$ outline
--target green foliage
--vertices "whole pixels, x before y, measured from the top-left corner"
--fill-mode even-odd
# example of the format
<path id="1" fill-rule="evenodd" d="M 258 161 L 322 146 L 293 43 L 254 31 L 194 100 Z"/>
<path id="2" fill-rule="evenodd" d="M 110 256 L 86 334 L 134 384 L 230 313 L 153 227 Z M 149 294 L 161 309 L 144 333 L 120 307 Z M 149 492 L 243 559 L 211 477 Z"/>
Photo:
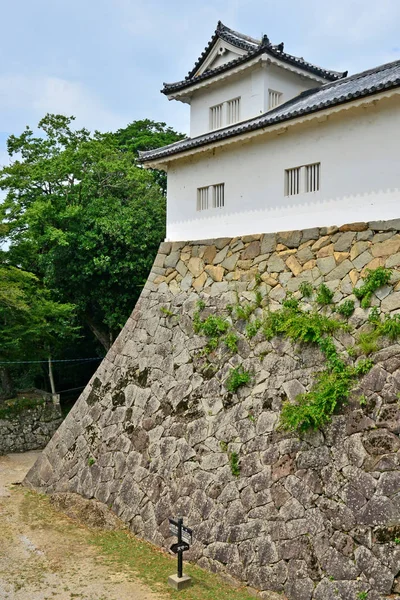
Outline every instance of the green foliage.
<path id="1" fill-rule="evenodd" d="M 0 208 L 0 232 L 10 245 L 6 254 L 8 263 L 34 273 L 52 293 L 52 298 L 62 303 L 75 305 L 79 321 L 85 324 L 107 350 L 128 318 L 146 280 L 161 240 L 165 238 L 165 199 L 152 173 L 137 166 L 135 154 L 126 151 L 129 144 L 138 144 L 145 148 L 153 144 L 136 141 L 129 133 L 130 142 L 122 140 L 122 131 L 115 135 L 73 129 L 73 118 L 60 115 L 48 115 L 39 122 L 37 137 L 29 127 L 19 136 L 11 135 L 7 142 L 11 163 L 0 170 L 0 188 L 8 193 Z M 147 137 L 162 135 L 149 121 L 137 126 Z"/>
<path id="2" fill-rule="evenodd" d="M 33 409 L 45 405 L 45 400 L 42 398 L 30 398 L 20 397 L 7 400 L 3 401 L 0 407 L 0 419 L 10 420 L 16 417 L 26 410 Z"/>
<path id="3" fill-rule="evenodd" d="M 394 314 L 393 316 L 385 315 L 384 320 L 377 326 L 378 332 L 379 330 L 379 335 L 387 336 L 389 339 L 393 340 L 397 339 L 400 335 L 400 314 Z"/>
<path id="4" fill-rule="evenodd" d="M 235 452 L 231 452 L 229 458 L 232 475 L 236 476 L 234 477 L 239 477 L 240 475 L 239 455 Z"/>
<path id="5" fill-rule="evenodd" d="M 248 414 L 248 419 L 252 422 L 254 423 L 256 420 L 255 416 L 251 413 Z"/>
<path id="6" fill-rule="evenodd" d="M 336 307 L 336 312 L 343 316 L 343 317 L 348 318 L 352 315 L 355 309 L 355 305 L 353 300 L 345 300 L 345 301 Z"/>
<path id="7" fill-rule="evenodd" d="M 358 346 L 364 355 L 368 355 L 378 350 L 379 346 L 379 340 L 383 335 L 393 341 L 400 337 L 400 314 L 389 315 L 385 315 L 382 320 L 377 310 L 374 312 L 372 308 L 369 319 L 372 328 L 370 331 L 361 333 L 358 338 Z"/>
<path id="8" fill-rule="evenodd" d="M 394 539 L 394 543 L 397 545 L 400 545 L 400 539 L 399 537 L 395 537 Z"/>
<path id="9" fill-rule="evenodd" d="M 233 332 L 230 332 L 225 336 L 224 341 L 225 344 L 232 353 L 236 353 L 238 349 L 238 343 L 239 339 L 237 335 Z"/>
<path id="10" fill-rule="evenodd" d="M 321 284 L 318 289 L 317 291 L 316 302 L 321 305 L 329 305 L 332 301 L 334 294 L 325 284 Z"/>
<path id="11" fill-rule="evenodd" d="M 329 422 L 334 411 L 348 401 L 352 386 L 356 379 L 369 371 L 373 363 L 368 359 L 361 361 L 354 367 L 346 364 L 338 354 L 332 338 L 324 337 L 319 340 L 318 344 L 327 361 L 327 368 L 317 374 L 314 384 L 310 392 L 297 397 L 296 404 L 285 403 L 282 409 L 280 426 L 284 429 L 291 431 L 304 431 L 310 428 L 314 429 L 322 427 Z"/>
<path id="12" fill-rule="evenodd" d="M 359 403 L 361 407 L 363 407 L 367 405 L 368 401 L 367 397 L 365 395 L 361 395 L 359 398 Z"/>
<path id="13" fill-rule="evenodd" d="M 202 321 L 198 312 L 194 316 L 194 331 L 199 334 L 204 335 L 210 338 L 218 338 L 228 330 L 230 325 L 228 321 L 222 317 L 211 315 Z"/>
<path id="14" fill-rule="evenodd" d="M 200 298 L 197 302 L 197 307 L 199 311 L 204 310 L 206 306 L 206 303 L 201 299 Z"/>
<path id="15" fill-rule="evenodd" d="M 243 306 L 239 304 L 234 305 L 233 310 L 233 315 L 234 315 L 236 319 L 241 320 L 247 321 L 249 318 L 253 313 L 256 307 L 251 304 L 248 303 Z"/>
<path id="16" fill-rule="evenodd" d="M 255 275 L 255 282 L 256 286 L 259 286 L 262 282 L 262 278 L 260 273 L 258 271 Z"/>
<path id="17" fill-rule="evenodd" d="M 323 335 L 332 333 L 338 329 L 343 328 L 343 324 L 331 318 L 316 312 L 306 312 L 299 309 L 289 308 L 284 308 L 275 312 L 269 312 L 266 317 L 263 324 L 263 331 L 268 341 L 277 335 L 282 335 L 290 339 L 295 342 L 304 342 L 313 343 L 318 342 Z"/>
<path id="18" fill-rule="evenodd" d="M 367 356 L 372 353 L 376 352 L 378 349 L 378 337 L 375 330 L 369 332 L 364 332 L 360 333 L 358 337 L 357 344 L 362 353 Z"/>
<path id="19" fill-rule="evenodd" d="M 250 382 L 251 376 L 248 371 L 244 370 L 242 366 L 240 366 L 231 369 L 228 377 L 225 384 L 227 390 L 234 393 L 238 390 L 238 388 Z"/>
<path id="20" fill-rule="evenodd" d="M 227 452 L 228 450 L 228 443 L 224 441 L 220 441 L 220 447 L 222 452 Z"/>
<path id="21" fill-rule="evenodd" d="M 195 311 L 193 319 L 193 328 L 195 332 L 208 338 L 208 342 L 203 352 L 207 354 L 213 351 L 217 348 L 222 337 L 228 330 L 230 326 L 229 322 L 224 318 L 219 316 L 211 315 L 202 321 L 201 319 L 199 311 Z M 237 352 L 237 340 L 234 339 L 235 335 L 233 333 L 231 337 L 228 333 L 224 339 L 229 343 L 225 344 L 230 348 L 235 348 L 234 352 Z"/>
<path id="22" fill-rule="evenodd" d="M 370 304 L 373 292 L 374 292 L 381 287 L 388 284 L 391 278 L 392 270 L 383 267 L 379 267 L 374 270 L 367 269 L 366 276 L 364 280 L 364 284 L 359 288 L 354 288 L 354 293 L 359 300 L 361 300 L 361 304 L 362 308 L 368 308 Z"/>
<path id="23" fill-rule="evenodd" d="M 160 312 L 167 317 L 172 317 L 176 315 L 171 311 L 171 310 L 166 307 L 162 307 L 164 306 L 160 307 Z"/>
<path id="24" fill-rule="evenodd" d="M 354 375 L 350 369 L 343 366 L 343 370 L 333 369 L 329 368 L 317 374 L 314 384 L 310 392 L 299 396 L 296 400 L 296 404 L 286 403 L 283 405 L 280 424 L 283 429 L 291 431 L 304 431 L 310 428 L 315 429 L 323 426 L 328 422 L 336 408 L 340 406 L 348 400 Z"/>
<path id="25" fill-rule="evenodd" d="M 312 296 L 313 292 L 313 288 L 311 284 L 309 282 L 303 281 L 300 285 L 299 290 L 304 298 L 309 298 Z"/>
<path id="26" fill-rule="evenodd" d="M 263 299 L 262 294 L 259 290 L 256 290 L 255 295 L 255 303 L 256 307 L 261 307 Z"/>
<path id="27" fill-rule="evenodd" d="M 246 334 L 249 339 L 253 338 L 257 333 L 261 327 L 262 325 L 262 321 L 258 319 L 257 319 L 247 324 L 246 329 Z"/>
<path id="28" fill-rule="evenodd" d="M 366 591 L 359 591 L 357 595 L 358 600 L 367 600 L 368 596 L 368 592 Z"/>
<path id="29" fill-rule="evenodd" d="M 368 318 L 368 321 L 373 324 L 376 324 L 380 322 L 380 315 L 378 307 L 377 308 L 376 306 L 371 308 Z"/>
<path id="30" fill-rule="evenodd" d="M 286 298 L 283 300 L 282 305 L 285 308 L 297 310 L 299 306 L 299 302 L 296 298 L 295 299 L 291 293 L 287 293 Z"/>
<path id="31" fill-rule="evenodd" d="M 157 122 L 147 119 L 132 122 L 124 128 L 118 130 L 113 136 L 118 147 L 124 152 L 137 158 L 140 152 L 155 149 L 175 142 L 183 139 L 186 135 L 178 133 L 162 122 Z M 151 172 L 155 181 L 160 187 L 164 196 L 166 195 L 167 179 L 165 171 L 152 170 Z"/>
<path id="32" fill-rule="evenodd" d="M 89 457 L 88 460 L 88 465 L 89 467 L 94 465 L 96 461 L 93 457 Z"/>
<path id="33" fill-rule="evenodd" d="M 0 266 L 0 363 L 29 360 L 33 357 L 37 360 L 46 359 L 57 352 L 65 341 L 73 339 L 77 336 L 79 328 L 75 320 L 75 307 L 70 304 L 65 304 L 52 300 L 50 291 L 46 289 L 35 275 L 18 268 L 4 264 Z M 11 368 L 6 364 L 0 364 L 1 385 L 0 394 L 4 397 L 12 397 L 15 388 L 14 377 Z"/>

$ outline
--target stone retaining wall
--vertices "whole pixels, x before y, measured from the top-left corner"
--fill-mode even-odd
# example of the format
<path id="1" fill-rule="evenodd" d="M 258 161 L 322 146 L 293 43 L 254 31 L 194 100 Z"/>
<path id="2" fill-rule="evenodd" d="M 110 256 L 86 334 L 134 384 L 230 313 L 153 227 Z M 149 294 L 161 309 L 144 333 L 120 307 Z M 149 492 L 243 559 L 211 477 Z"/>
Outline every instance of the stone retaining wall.
<path id="1" fill-rule="evenodd" d="M 11 453 L 22 452 L 44 448 L 52 437 L 62 421 L 61 411 L 60 406 L 49 403 L 45 403 L 34 408 L 24 410 L 11 418 L 5 419 L 0 419 L 0 455 Z"/>
<path id="2" fill-rule="evenodd" d="M 362 309 L 352 292 L 368 269 L 384 266 L 394 268 L 391 284 L 379 289 L 371 300 L 385 315 L 400 311 L 400 220 L 396 222 L 360 223 L 337 227 L 187 243 L 163 243 L 137 305 L 121 333 L 80 398 L 27 477 L 27 484 L 48 492 L 72 492 L 104 502 L 139 535 L 163 547 L 170 547 L 168 517 L 184 514 L 186 523 L 194 529 L 194 543 L 188 556 L 207 569 L 230 574 L 262 592 L 263 598 L 303 600 L 354 599 L 366 597 L 370 600 L 400 596 L 400 502 L 399 440 L 400 345 L 385 339 L 372 357 L 375 365 L 354 391 L 348 406 L 337 413 L 328 427 L 299 436 L 276 430 L 282 402 L 308 390 L 322 363 L 322 354 L 312 346 L 296 346 L 279 337 L 268 342 L 258 334 L 250 340 L 241 332 L 237 354 L 219 349 L 211 356 L 200 355 L 207 341 L 194 333 L 192 319 L 199 297 L 205 302 L 207 314 L 222 313 L 230 302 L 253 300 L 256 284 L 272 311 L 279 308 L 288 290 L 300 298 L 299 286 L 306 280 L 315 288 L 323 282 L 333 291 L 335 305 L 351 297 L 357 307 L 349 320 L 352 330 L 335 334 L 335 342 L 340 352 L 354 345 L 359 332 L 365 329 L 370 309 Z M 241 387 L 236 395 L 229 393 L 225 386 L 228 370 L 240 364 L 254 373 L 251 385 Z M 240 476 L 232 475 L 229 455 L 234 451 L 239 457 Z"/>

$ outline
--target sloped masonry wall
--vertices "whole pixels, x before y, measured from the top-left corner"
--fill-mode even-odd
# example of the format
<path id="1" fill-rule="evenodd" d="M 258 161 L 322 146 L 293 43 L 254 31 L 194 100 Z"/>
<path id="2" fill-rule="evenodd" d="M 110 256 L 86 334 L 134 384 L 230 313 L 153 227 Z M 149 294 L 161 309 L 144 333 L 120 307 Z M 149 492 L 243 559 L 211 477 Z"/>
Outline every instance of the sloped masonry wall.
<path id="1" fill-rule="evenodd" d="M 263 597 L 304 600 L 396 598 L 400 596 L 400 502 L 399 437 L 400 345 L 386 339 L 372 356 L 375 365 L 354 391 L 351 400 L 323 431 L 316 431 L 299 436 L 276 430 L 282 403 L 309 388 L 316 371 L 322 367 L 322 355 L 312 346 L 295 346 L 280 337 L 268 342 L 258 334 L 250 340 L 241 334 L 237 354 L 219 350 L 207 358 L 198 353 L 206 344 L 205 338 L 194 334 L 192 317 L 200 297 L 206 304 L 205 312 L 223 312 L 229 302 L 254 298 L 255 279 L 271 310 L 278 308 L 288 290 L 300 297 L 299 288 L 303 280 L 317 286 L 323 282 L 334 291 L 334 303 L 353 297 L 357 308 L 349 320 L 352 331 L 335 334 L 337 347 L 343 350 L 354 344 L 357 333 L 365 327 L 370 308 L 364 310 L 352 293 L 367 269 L 385 265 L 394 269 L 391 284 L 379 289 L 371 300 L 385 314 L 400 311 L 400 220 L 227 239 L 162 244 L 150 275 L 134 311 L 106 358 L 26 479 L 26 484 L 48 492 L 73 492 L 105 502 L 139 535 L 165 548 L 171 544 L 167 517 L 185 515 L 185 522 L 194 529 L 194 544 L 187 556 L 210 570 L 229 573 L 262 592 Z M 253 381 L 232 394 L 225 389 L 227 371 L 240 363 L 253 372 Z M 239 455 L 240 476 L 232 475 L 229 454 L 235 452 Z"/>

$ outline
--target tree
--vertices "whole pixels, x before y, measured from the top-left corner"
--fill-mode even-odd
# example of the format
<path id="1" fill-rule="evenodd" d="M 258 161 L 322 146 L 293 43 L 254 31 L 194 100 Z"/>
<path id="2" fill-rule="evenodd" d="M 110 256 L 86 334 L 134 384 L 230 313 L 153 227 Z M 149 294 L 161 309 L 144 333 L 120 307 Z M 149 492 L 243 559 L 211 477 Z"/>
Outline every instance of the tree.
<path id="1" fill-rule="evenodd" d="M 29 127 L 19 136 L 9 136 L 8 151 L 14 162 L 0 170 L 0 189 L 7 190 L 7 196 L 0 209 L 3 237 L 8 239 L 10 245 L 7 255 L 8 262 L 35 274 L 60 302 L 75 305 L 78 315 L 90 328 L 104 348 L 108 349 L 129 315 L 146 280 L 160 242 L 165 237 L 165 200 L 151 173 L 137 166 L 134 153 L 121 146 L 116 134 L 91 133 L 85 129 L 73 130 L 71 126 L 74 118 L 48 114 L 38 125 L 41 135 L 35 136 Z"/>
<path id="2" fill-rule="evenodd" d="M 78 327 L 75 323 L 75 309 L 73 305 L 59 303 L 50 299 L 49 291 L 44 288 L 35 275 L 17 268 L 3 264 L 0 268 L 0 378 L 3 397 L 12 397 L 14 390 L 13 372 L 12 365 L 14 361 L 35 360 L 48 359 L 62 344 L 65 339 L 70 339 L 77 334 Z"/>
<path id="3" fill-rule="evenodd" d="M 136 158 L 140 151 L 147 151 L 171 144 L 184 138 L 184 134 L 178 133 L 164 123 L 146 119 L 132 122 L 127 127 L 120 129 L 114 134 L 118 145 L 122 149 L 131 152 Z M 161 188 L 164 195 L 166 195 L 167 177 L 163 171 L 155 170 L 150 170 L 156 182 Z"/>

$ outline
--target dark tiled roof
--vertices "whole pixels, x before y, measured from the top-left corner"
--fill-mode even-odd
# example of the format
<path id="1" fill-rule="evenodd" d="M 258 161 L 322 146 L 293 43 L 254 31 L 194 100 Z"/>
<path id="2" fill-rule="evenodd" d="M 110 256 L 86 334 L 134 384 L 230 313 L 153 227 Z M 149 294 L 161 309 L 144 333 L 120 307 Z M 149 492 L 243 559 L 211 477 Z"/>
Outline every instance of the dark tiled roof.
<path id="1" fill-rule="evenodd" d="M 230 69 L 234 66 L 244 63 L 261 54 L 266 53 L 282 60 L 283 61 L 320 76 L 329 81 L 334 81 L 348 74 L 324 69 L 307 62 L 303 58 L 299 58 L 284 52 L 283 47 L 283 43 L 276 45 L 271 44 L 267 36 L 260 41 L 235 31 L 219 22 L 212 38 L 195 64 L 194 68 L 190 71 L 184 80 L 174 83 L 164 83 L 162 93 L 169 94 L 183 89 L 203 80 Z M 201 74 L 196 76 L 197 71 L 207 58 L 218 39 L 222 39 L 236 47 L 245 50 L 246 54 L 217 68 L 208 70 Z"/>
<path id="2" fill-rule="evenodd" d="M 400 60 L 398 60 L 351 76 L 302 93 L 289 101 L 255 118 L 192 138 L 188 138 L 167 146 L 150 151 L 140 153 L 140 160 L 144 162 L 169 156 L 247 132 L 263 128 L 301 116 L 377 93 L 386 89 L 400 87 Z"/>

